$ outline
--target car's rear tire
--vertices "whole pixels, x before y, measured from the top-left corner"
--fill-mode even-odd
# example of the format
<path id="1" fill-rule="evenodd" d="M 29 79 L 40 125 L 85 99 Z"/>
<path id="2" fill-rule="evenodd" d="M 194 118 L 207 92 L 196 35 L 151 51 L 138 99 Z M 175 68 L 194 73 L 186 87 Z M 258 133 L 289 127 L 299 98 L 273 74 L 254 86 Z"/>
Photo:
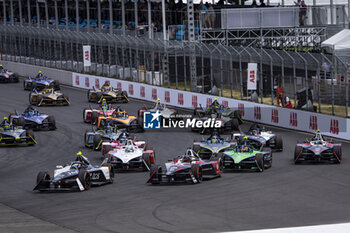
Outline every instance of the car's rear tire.
<path id="1" fill-rule="evenodd" d="M 217 156 L 212 160 L 217 161 L 218 161 L 218 163 L 220 174 L 217 175 L 221 176 L 223 174 L 224 166 L 223 160 L 221 156 Z"/>
<path id="2" fill-rule="evenodd" d="M 144 166 L 144 171 L 150 170 L 151 166 L 151 155 L 148 153 L 144 153 L 142 156 L 144 162 L 147 166 Z M 148 168 L 146 167 L 148 166 Z"/>
<path id="3" fill-rule="evenodd" d="M 78 174 L 78 178 L 83 186 L 85 190 L 89 190 L 91 186 L 91 178 L 88 172 L 84 170 L 80 169 Z"/>
<path id="4" fill-rule="evenodd" d="M 275 138 L 275 149 L 279 151 L 283 151 L 283 142 L 282 137 L 276 135 Z"/>
<path id="5" fill-rule="evenodd" d="M 97 123 L 99 115 L 98 112 L 93 111 L 91 114 L 91 124 L 96 125 L 98 122 Z"/>
<path id="6" fill-rule="evenodd" d="M 243 124 L 244 123 L 242 117 L 241 111 L 239 110 L 235 110 L 234 113 L 235 118 L 238 120 L 239 124 Z"/>
<path id="7" fill-rule="evenodd" d="M 111 185 L 114 181 L 115 173 L 113 168 L 110 164 L 108 167 L 109 168 L 110 180 Z"/>
<path id="8" fill-rule="evenodd" d="M 260 172 L 263 172 L 265 168 L 264 155 L 262 154 L 257 154 L 256 157 L 256 161 L 258 168 Z"/>
<path id="9" fill-rule="evenodd" d="M 342 150 L 340 146 L 335 146 L 333 149 L 333 153 L 337 156 L 337 160 L 336 158 L 335 163 L 340 164 L 342 160 Z"/>
<path id="10" fill-rule="evenodd" d="M 123 101 L 123 103 L 128 103 L 128 93 L 126 91 L 122 91 L 121 94 L 124 98 Z"/>
<path id="11" fill-rule="evenodd" d="M 266 169 L 272 167 L 272 153 L 271 148 L 267 147 L 264 147 L 262 150 L 262 151 L 269 152 L 269 153 L 271 157 L 271 159 L 267 164 L 264 159 L 264 168 Z"/>
<path id="12" fill-rule="evenodd" d="M 98 149 L 100 142 L 101 144 L 102 138 L 100 134 L 99 134 L 95 134 L 93 140 L 93 149 L 96 150 L 100 150 Z"/>
<path id="13" fill-rule="evenodd" d="M 60 84 L 58 80 L 55 80 L 54 83 L 54 89 L 56 90 L 60 90 Z"/>
<path id="14" fill-rule="evenodd" d="M 152 184 L 159 184 L 161 181 L 162 169 L 160 165 L 155 165 L 150 167 L 150 177 L 153 173 L 153 179 L 151 181 Z"/>
<path id="15" fill-rule="evenodd" d="M 94 101 L 91 97 L 91 90 L 88 90 L 87 94 L 88 102 L 94 102 Z"/>
<path id="16" fill-rule="evenodd" d="M 41 106 L 42 102 L 41 104 L 43 98 L 40 94 L 39 96 L 38 94 L 36 104 L 37 106 Z"/>
<path id="17" fill-rule="evenodd" d="M 50 180 L 50 176 L 48 172 L 44 171 L 40 171 L 37 176 L 36 184 L 38 185 L 40 182 Z"/>
<path id="18" fill-rule="evenodd" d="M 89 123 L 88 122 L 86 119 L 86 110 L 87 110 L 89 109 L 85 108 L 83 110 L 83 120 L 85 123 Z M 91 119 L 90 118 L 90 120 L 91 120 Z"/>
<path id="19" fill-rule="evenodd" d="M 36 105 L 37 104 L 37 100 L 36 102 L 37 99 L 37 95 L 35 101 L 33 101 L 32 93 L 29 93 L 29 104 L 32 105 Z"/>
<path id="20" fill-rule="evenodd" d="M 34 141 L 35 139 L 33 131 L 28 129 L 27 131 L 26 129 L 26 136 L 29 137 L 33 138 Z M 32 146 L 35 144 L 28 144 Z"/>
<path id="21" fill-rule="evenodd" d="M 54 116 L 48 116 L 49 128 L 49 130 L 55 130 L 56 128 L 56 124 Z"/>
<path id="22" fill-rule="evenodd" d="M 198 182 L 199 183 L 201 183 L 203 179 L 203 175 L 201 166 L 199 164 L 195 164 L 191 166 L 191 171 L 193 175 Z"/>
<path id="23" fill-rule="evenodd" d="M 235 118 L 232 118 L 231 121 L 231 129 L 234 130 L 239 130 L 239 120 Z"/>
<path id="24" fill-rule="evenodd" d="M 25 125 L 25 121 L 24 117 L 19 117 L 17 122 L 16 123 L 17 127 L 18 126 L 24 127 Z"/>
<path id="25" fill-rule="evenodd" d="M 112 148 L 111 145 L 105 145 L 107 146 L 103 146 L 102 149 L 102 155 L 105 157 L 111 149 Z"/>
<path id="26" fill-rule="evenodd" d="M 294 162 L 295 164 L 299 164 L 301 162 L 297 159 L 299 158 L 299 154 L 302 153 L 302 147 L 298 146 L 295 147 L 294 158 Z"/>

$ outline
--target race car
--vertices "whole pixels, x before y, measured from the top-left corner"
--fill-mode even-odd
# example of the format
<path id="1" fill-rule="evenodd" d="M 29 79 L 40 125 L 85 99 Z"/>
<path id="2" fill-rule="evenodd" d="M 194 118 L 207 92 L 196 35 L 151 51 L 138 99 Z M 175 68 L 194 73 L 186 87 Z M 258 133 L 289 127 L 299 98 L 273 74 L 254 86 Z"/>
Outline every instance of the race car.
<path id="1" fill-rule="evenodd" d="M 90 102 L 101 103 L 104 98 L 108 103 L 125 103 L 129 102 L 128 95 L 126 91 L 120 91 L 116 89 L 109 85 L 110 84 L 105 83 L 100 90 L 96 90 L 94 86 L 93 89 L 88 90 L 87 97 L 88 95 L 88 101 Z"/>
<path id="2" fill-rule="evenodd" d="M 90 105 L 89 108 L 85 108 L 83 111 L 83 118 L 84 122 L 89 123 L 96 124 L 99 116 L 110 116 L 117 110 L 110 105 L 112 104 L 107 104 L 107 100 L 103 99 L 101 105 L 100 105 L 96 108 L 92 108 Z"/>
<path id="3" fill-rule="evenodd" d="M 295 147 L 294 158 L 294 164 L 298 164 L 304 161 L 311 161 L 318 162 L 327 161 L 340 164 L 342 160 L 342 144 L 334 142 L 330 140 L 325 139 L 318 129 L 313 138 L 307 140 L 302 143 L 298 142 Z"/>
<path id="4" fill-rule="evenodd" d="M 56 105 L 61 105 L 66 106 L 70 104 L 69 99 L 67 96 L 59 91 L 56 91 L 52 88 L 46 88 L 38 92 L 35 88 L 29 95 L 29 103 L 32 105 L 40 106 L 44 106 L 51 105 L 51 106 Z"/>
<path id="5" fill-rule="evenodd" d="M 0 82 L 3 83 L 18 83 L 19 81 L 18 75 L 15 73 L 8 71 L 1 66 L 3 65 L 0 65 Z"/>
<path id="6" fill-rule="evenodd" d="M 90 189 L 90 187 L 94 185 L 94 186 L 106 184 L 113 183 L 114 177 L 114 172 L 112 166 L 107 163 L 107 159 L 103 161 L 100 166 L 92 166 L 88 160 L 80 154 L 76 159 L 76 160 L 71 163 L 64 166 L 58 165 L 54 171 L 52 178 L 48 172 L 44 171 L 39 172 L 37 176 L 37 181 L 33 191 L 39 190 L 40 192 L 45 191 L 84 191 Z"/>
<path id="7" fill-rule="evenodd" d="M 194 142 L 192 147 L 195 152 L 204 160 L 209 160 L 213 158 L 218 155 L 218 153 L 231 149 L 236 145 L 236 143 L 230 140 L 226 139 L 226 140 L 221 137 L 218 133 L 217 131 L 214 131 L 208 139 L 197 142 Z"/>
<path id="8" fill-rule="evenodd" d="M 234 130 L 239 130 L 239 124 L 242 124 L 243 122 L 240 111 L 239 110 L 233 111 L 230 107 L 226 107 L 218 103 L 217 99 L 215 98 L 213 103 L 209 107 L 205 109 L 200 105 L 200 107 L 195 109 L 193 116 L 196 120 L 204 122 L 210 119 L 217 121 L 221 121 L 221 128 L 218 130 L 222 133 L 231 132 Z M 211 127 L 203 128 L 193 127 L 191 131 L 198 132 L 204 134 L 212 132 L 213 130 L 217 130 L 217 128 Z"/>
<path id="9" fill-rule="evenodd" d="M 23 86 L 24 90 L 31 90 L 35 89 L 39 91 L 44 89 L 48 87 L 53 89 L 56 90 L 60 90 L 60 85 L 58 80 L 54 80 L 50 79 L 45 76 L 41 77 L 35 77 L 37 78 L 28 77 L 23 80 Z"/>
<path id="10" fill-rule="evenodd" d="M 54 116 L 41 113 L 30 105 L 27 108 L 22 114 L 18 114 L 17 111 L 9 116 L 9 121 L 13 124 L 17 126 L 21 126 L 26 129 L 30 129 L 37 130 L 44 129 L 55 130 L 56 128 L 56 124 Z"/>
<path id="11" fill-rule="evenodd" d="M 220 177 L 222 174 L 222 161 L 220 157 L 216 157 L 211 160 L 207 161 L 203 161 L 192 149 L 188 149 L 184 155 L 179 156 L 167 163 L 165 163 L 165 170 L 163 171 L 162 167 L 158 165 L 152 166 L 150 172 L 150 176 L 147 181 L 147 183 L 156 184 L 164 184 L 185 183 L 196 184 L 202 182 L 203 178 L 209 178 Z"/>
<path id="12" fill-rule="evenodd" d="M 109 116 L 100 115 L 95 122 L 92 122 L 92 124 L 96 124 L 98 128 L 103 128 L 108 124 L 115 126 L 119 129 L 126 129 L 131 132 L 143 132 L 143 125 L 136 117 L 132 115 L 128 115 L 126 111 L 121 109 L 120 107 L 117 107 L 115 111 Z M 94 115 L 96 115 L 95 112 Z"/>
<path id="13" fill-rule="evenodd" d="M 94 128 L 85 132 L 84 139 L 85 147 L 91 148 L 95 150 L 100 150 L 102 146 L 102 143 L 106 141 L 112 142 L 118 140 L 119 137 L 122 132 L 122 130 L 117 130 L 117 128 L 109 125 L 108 125 L 103 129 L 96 130 L 95 128 Z"/>
<path id="14" fill-rule="evenodd" d="M 161 103 L 159 98 L 158 97 L 157 101 L 154 106 L 150 107 L 149 108 L 145 106 L 142 108 L 138 110 L 138 118 L 140 123 L 142 123 L 143 122 L 144 112 L 158 112 L 160 115 L 160 119 L 162 123 L 163 121 L 163 119 L 170 119 L 177 120 L 180 118 L 176 117 L 177 113 L 178 112 L 174 109 L 169 108 L 164 104 Z"/>
<path id="15" fill-rule="evenodd" d="M 258 150 L 251 145 L 250 145 L 247 137 L 245 137 L 243 143 L 238 145 L 231 150 L 226 151 L 219 155 L 223 159 L 224 167 L 225 171 L 230 170 L 251 170 L 263 172 L 266 169 L 272 167 L 272 153 L 270 148 L 263 148 L 260 150 Z"/>
<path id="16" fill-rule="evenodd" d="M 105 156 L 110 150 L 115 149 L 119 149 L 123 147 L 124 146 L 126 146 L 128 141 L 131 140 L 137 147 L 141 149 L 146 150 L 148 149 L 148 147 L 145 141 L 139 141 L 134 138 L 136 137 L 133 137 L 124 129 L 120 134 L 117 140 L 112 142 L 108 141 L 102 142 L 102 146 L 101 153 L 102 151 L 102 156 Z"/>
<path id="17" fill-rule="evenodd" d="M 19 126 L 15 126 L 9 123 L 9 122 L 6 116 L 3 123 L 0 126 L 0 146 L 9 146 L 22 145 L 26 145 L 31 146 L 37 144 L 32 130 L 26 130 Z"/>
<path id="18" fill-rule="evenodd" d="M 268 147 L 275 151 L 283 151 L 283 141 L 281 136 L 275 134 L 271 131 L 267 131 L 264 127 L 258 124 L 253 124 L 250 128 L 248 132 L 244 133 L 234 133 L 233 136 L 234 139 L 239 140 L 243 138 L 245 136 L 247 137 L 250 143 L 254 148 L 258 149 L 262 147 Z"/>
<path id="19" fill-rule="evenodd" d="M 131 140 L 130 139 L 126 141 L 126 145 L 109 151 L 107 155 L 108 160 L 116 171 L 137 170 L 145 171 L 149 171 L 151 167 L 155 161 L 155 151 L 150 149 L 146 150 L 142 149 Z"/>

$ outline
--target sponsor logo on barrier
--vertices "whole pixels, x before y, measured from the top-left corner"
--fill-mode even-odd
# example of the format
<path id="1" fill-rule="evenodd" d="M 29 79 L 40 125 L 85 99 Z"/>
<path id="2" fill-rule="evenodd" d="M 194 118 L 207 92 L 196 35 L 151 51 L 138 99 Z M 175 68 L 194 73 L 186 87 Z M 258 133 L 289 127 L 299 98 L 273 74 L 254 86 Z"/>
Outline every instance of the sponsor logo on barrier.
<path id="1" fill-rule="evenodd" d="M 80 85 L 79 75 L 76 75 L 75 79 L 75 83 L 77 86 L 81 86 Z"/>
<path id="2" fill-rule="evenodd" d="M 89 77 L 85 77 L 85 87 L 89 87 L 88 88 L 90 87 L 89 79 L 90 81 Z"/>
<path id="3" fill-rule="evenodd" d="M 261 120 L 261 107 L 259 106 L 254 106 L 254 118 L 257 120 Z"/>
<path id="4" fill-rule="evenodd" d="M 170 91 L 165 91 L 164 97 L 165 95 L 165 101 L 166 103 L 170 103 Z"/>
<path id="5" fill-rule="evenodd" d="M 338 135 L 339 133 L 339 121 L 335 119 L 331 119 L 330 124 L 330 133 Z"/>
<path id="6" fill-rule="evenodd" d="M 198 101 L 197 96 L 193 95 L 192 96 L 192 107 L 197 108 L 198 104 Z"/>
<path id="7" fill-rule="evenodd" d="M 152 88 L 152 98 L 153 100 L 157 100 L 157 89 L 156 88 Z"/>
<path id="8" fill-rule="evenodd" d="M 289 125 L 295 127 L 299 126 L 298 125 L 297 114 L 296 112 L 290 112 L 290 121 Z"/>
<path id="9" fill-rule="evenodd" d="M 279 121 L 278 110 L 276 109 L 272 109 L 271 114 L 271 122 L 276 123 L 280 122 Z"/>
<path id="10" fill-rule="evenodd" d="M 178 104 L 180 105 L 184 105 L 184 102 L 183 93 L 178 93 Z"/>
<path id="11" fill-rule="evenodd" d="M 206 101 L 206 106 L 207 108 L 211 106 L 210 105 L 212 104 L 212 98 L 207 98 Z"/>
<path id="12" fill-rule="evenodd" d="M 318 129 L 317 116 L 310 115 L 309 124 L 309 129 L 313 130 L 317 130 Z"/>
<path id="13" fill-rule="evenodd" d="M 144 86 L 140 86 L 140 97 L 144 98 L 145 96 L 145 87 Z"/>
<path id="14" fill-rule="evenodd" d="M 99 89 L 100 87 L 100 83 L 98 78 L 96 78 L 95 81 L 95 88 Z"/>
<path id="15" fill-rule="evenodd" d="M 117 89 L 120 91 L 122 91 L 122 83 L 121 82 L 117 82 Z"/>
<path id="16" fill-rule="evenodd" d="M 133 84 L 129 84 L 129 95 L 134 95 L 134 91 Z"/>
<path id="17" fill-rule="evenodd" d="M 244 116 L 245 114 L 244 108 L 244 104 L 240 103 L 238 105 L 238 109 L 241 113 L 241 116 Z"/>
<path id="18" fill-rule="evenodd" d="M 161 127 L 161 123 L 160 118 L 161 114 L 158 110 L 157 112 L 153 111 L 146 111 L 145 113 L 144 111 L 143 124 L 143 128 L 146 129 L 159 129 Z"/>
<path id="19" fill-rule="evenodd" d="M 223 100 L 222 103 L 222 104 L 224 107 L 228 107 L 228 101 L 227 100 Z"/>

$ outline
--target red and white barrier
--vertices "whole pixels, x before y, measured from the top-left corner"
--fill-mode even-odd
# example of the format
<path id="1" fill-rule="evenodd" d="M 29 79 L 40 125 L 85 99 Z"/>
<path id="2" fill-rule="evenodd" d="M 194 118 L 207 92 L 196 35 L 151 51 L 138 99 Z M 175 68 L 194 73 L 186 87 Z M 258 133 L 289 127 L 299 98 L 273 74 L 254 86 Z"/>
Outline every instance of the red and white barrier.
<path id="1" fill-rule="evenodd" d="M 159 97 L 163 103 L 173 106 L 190 109 L 201 106 L 206 107 L 210 105 L 216 97 L 223 105 L 240 110 L 244 120 L 254 121 L 270 125 L 286 128 L 309 132 L 315 132 L 316 129 L 319 129 L 326 135 L 347 140 L 350 140 L 350 127 L 346 118 L 339 117 L 316 113 L 292 109 L 283 108 L 234 99 L 190 92 L 179 90 L 160 87 L 139 83 L 121 80 L 95 76 L 76 73 L 72 73 L 72 86 L 87 89 L 91 89 L 92 87 L 99 88 L 103 85 L 105 81 L 109 82 L 113 87 L 127 91 L 129 96 L 133 98 L 149 101 L 156 101 Z"/>

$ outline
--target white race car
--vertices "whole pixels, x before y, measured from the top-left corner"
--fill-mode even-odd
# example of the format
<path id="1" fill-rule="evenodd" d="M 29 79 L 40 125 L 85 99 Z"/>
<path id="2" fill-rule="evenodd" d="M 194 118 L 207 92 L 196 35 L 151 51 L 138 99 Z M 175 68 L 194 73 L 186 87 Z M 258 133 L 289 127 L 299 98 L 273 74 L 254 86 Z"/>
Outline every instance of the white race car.
<path id="1" fill-rule="evenodd" d="M 148 171 L 150 170 L 151 166 L 155 161 L 155 155 L 154 150 L 151 149 L 145 150 L 141 148 L 132 140 L 128 139 L 125 146 L 118 148 L 109 151 L 107 156 L 108 160 L 113 167 L 115 171 L 135 170 Z"/>

